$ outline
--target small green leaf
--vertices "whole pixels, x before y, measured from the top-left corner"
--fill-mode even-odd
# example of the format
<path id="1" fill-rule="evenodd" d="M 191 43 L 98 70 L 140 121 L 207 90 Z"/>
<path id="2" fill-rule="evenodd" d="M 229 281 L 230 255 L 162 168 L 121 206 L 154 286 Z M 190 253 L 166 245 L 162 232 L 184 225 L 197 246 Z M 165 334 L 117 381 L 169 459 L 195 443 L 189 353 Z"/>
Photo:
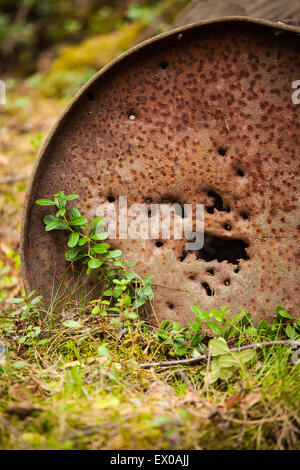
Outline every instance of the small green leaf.
<path id="1" fill-rule="evenodd" d="M 115 286 L 117 287 L 114 287 L 113 291 L 113 295 L 116 299 L 117 298 L 121 295 L 123 291 L 121 287 L 120 286 Z"/>
<path id="2" fill-rule="evenodd" d="M 78 226 L 85 225 L 87 222 L 87 218 L 83 217 L 79 216 L 81 217 L 78 217 L 70 219 L 70 222 L 69 222 L 71 226 Z"/>
<path id="3" fill-rule="evenodd" d="M 106 357 L 110 360 L 112 356 L 108 348 L 107 347 L 108 342 L 104 342 L 103 344 L 98 347 L 97 351 L 100 356 L 102 356 Z"/>
<path id="4" fill-rule="evenodd" d="M 212 356 L 217 356 L 227 354 L 230 352 L 229 348 L 226 342 L 223 338 L 219 338 L 215 339 L 211 339 L 209 342 L 209 347 L 211 351 Z"/>
<path id="5" fill-rule="evenodd" d="M 220 335 L 221 334 L 221 330 L 214 322 L 208 321 L 204 323 L 206 324 L 204 325 L 207 325 L 216 335 Z"/>
<path id="6" fill-rule="evenodd" d="M 108 232 L 103 232 L 101 233 L 97 233 L 92 236 L 92 239 L 96 241 L 104 240 L 107 239 L 109 235 Z"/>
<path id="7" fill-rule="evenodd" d="M 70 195 L 63 196 L 63 199 L 67 201 L 70 201 L 75 199 L 79 197 L 79 195 L 75 194 L 68 194 Z"/>
<path id="8" fill-rule="evenodd" d="M 89 226 L 94 226 L 103 221 L 104 220 L 106 219 L 102 217 L 98 217 L 94 219 L 89 223 Z"/>
<path id="9" fill-rule="evenodd" d="M 120 257 L 122 255 L 122 251 L 120 250 L 111 250 L 107 252 L 103 257 L 103 258 L 107 258 L 108 259 Z"/>
<path id="10" fill-rule="evenodd" d="M 81 217 L 81 215 L 80 211 L 76 208 L 72 208 L 69 214 L 70 221 L 72 219 L 77 219 L 75 218 Z"/>
<path id="11" fill-rule="evenodd" d="M 255 353 L 253 349 L 246 349 L 248 350 L 244 350 L 237 353 L 238 359 L 240 362 L 245 363 L 251 360 L 255 357 Z"/>
<path id="12" fill-rule="evenodd" d="M 80 248 L 76 246 L 68 250 L 65 254 L 65 258 L 67 261 L 71 261 L 75 260 L 75 259 L 79 253 L 80 249 Z"/>
<path id="13" fill-rule="evenodd" d="M 209 318 L 209 314 L 201 310 L 198 306 L 194 305 L 192 307 L 191 305 L 191 310 L 202 320 L 207 320 Z"/>
<path id="14" fill-rule="evenodd" d="M 152 280 L 153 280 L 155 276 L 153 275 L 150 275 L 146 276 L 143 280 L 145 285 L 150 284 L 152 284 Z"/>
<path id="15" fill-rule="evenodd" d="M 46 338 L 44 339 L 43 339 L 37 342 L 36 344 L 38 345 L 42 345 L 48 343 L 50 340 Z"/>
<path id="16" fill-rule="evenodd" d="M 22 298 L 11 298 L 9 302 L 14 304 L 24 302 L 24 299 Z"/>
<path id="17" fill-rule="evenodd" d="M 129 280 L 131 280 L 135 278 L 136 278 L 136 276 L 134 272 L 130 271 L 125 271 L 124 273 L 125 277 Z"/>
<path id="18" fill-rule="evenodd" d="M 67 243 L 70 248 L 72 248 L 76 246 L 78 242 L 79 238 L 79 233 L 77 232 L 72 232 L 70 235 L 68 242 L 69 243 Z"/>
<path id="19" fill-rule="evenodd" d="M 231 376 L 234 371 L 234 369 L 232 368 L 220 368 L 219 371 L 219 378 L 223 380 L 227 381 L 229 380 Z"/>
<path id="20" fill-rule="evenodd" d="M 17 361 L 13 363 L 13 368 L 17 370 L 19 370 L 23 368 L 27 365 L 27 362 L 25 361 Z"/>
<path id="21" fill-rule="evenodd" d="M 88 237 L 84 237 L 80 239 L 78 243 L 79 246 L 82 246 L 86 244 L 88 240 Z"/>
<path id="22" fill-rule="evenodd" d="M 291 339 L 295 339 L 293 338 L 297 337 L 297 335 L 296 331 L 292 326 L 288 324 L 285 329 L 286 335 Z"/>
<path id="23" fill-rule="evenodd" d="M 175 321 L 174 323 L 173 321 L 172 328 L 174 331 L 179 331 L 181 330 L 181 326 L 180 323 Z"/>
<path id="24" fill-rule="evenodd" d="M 135 313 L 131 312 L 127 312 L 123 314 L 124 317 L 130 319 L 134 319 L 138 318 L 138 315 Z"/>
<path id="25" fill-rule="evenodd" d="M 141 290 L 142 295 L 147 296 L 151 301 L 154 297 L 154 294 L 151 286 L 150 285 L 146 285 L 142 290 L 142 292 Z"/>
<path id="26" fill-rule="evenodd" d="M 88 267 L 91 269 L 96 269 L 100 267 L 103 263 L 104 262 L 96 258 L 91 258 L 93 259 L 90 259 L 88 263 Z"/>
<path id="27" fill-rule="evenodd" d="M 50 199 L 38 199 L 37 201 L 36 199 L 36 204 L 43 206 L 45 206 L 56 205 L 55 201 Z"/>
<path id="28" fill-rule="evenodd" d="M 102 294 L 102 296 L 112 296 L 113 294 L 113 293 L 112 289 L 106 289 Z"/>
<path id="29" fill-rule="evenodd" d="M 42 298 L 41 294 L 40 296 L 35 297 L 34 299 L 30 301 L 30 305 L 33 306 L 40 302 Z"/>
<path id="30" fill-rule="evenodd" d="M 72 328 L 77 329 L 81 327 L 80 322 L 72 320 L 67 321 L 63 322 L 63 325 L 69 328 Z"/>
<path id="31" fill-rule="evenodd" d="M 200 344 L 203 339 L 203 334 L 198 332 L 199 333 L 194 334 L 191 341 L 191 347 L 196 347 Z"/>
<path id="32" fill-rule="evenodd" d="M 92 253 L 96 253 L 101 254 L 106 253 L 108 247 L 110 246 L 106 243 L 101 243 L 92 247 Z"/>
<path id="33" fill-rule="evenodd" d="M 276 310 L 276 312 L 279 316 L 283 318 L 292 319 L 292 316 L 287 312 L 280 306 L 278 306 Z"/>
<path id="34" fill-rule="evenodd" d="M 64 230 L 68 229 L 68 228 L 64 221 L 57 217 L 50 215 L 46 215 L 43 220 L 46 226 L 45 229 L 46 231 L 50 231 L 56 229 L 60 230 Z"/>
<path id="35" fill-rule="evenodd" d="M 147 299 L 146 298 L 142 298 L 142 297 L 137 299 L 133 302 L 133 306 L 136 308 L 138 308 L 146 303 Z"/>

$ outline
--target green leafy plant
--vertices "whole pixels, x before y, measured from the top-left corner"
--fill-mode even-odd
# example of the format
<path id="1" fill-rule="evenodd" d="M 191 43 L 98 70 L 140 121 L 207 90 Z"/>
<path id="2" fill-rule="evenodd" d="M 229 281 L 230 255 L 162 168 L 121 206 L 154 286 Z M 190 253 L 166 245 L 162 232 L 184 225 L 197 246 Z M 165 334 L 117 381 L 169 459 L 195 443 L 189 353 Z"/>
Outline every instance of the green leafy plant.
<path id="1" fill-rule="evenodd" d="M 244 365 L 255 357 L 255 353 L 252 349 L 248 349 L 237 352 L 231 352 L 229 347 L 226 342 L 225 339 L 220 337 L 221 338 L 211 339 L 209 342 L 209 349 L 213 358 L 211 364 L 210 383 L 212 383 L 219 379 L 228 380 L 234 371 L 234 369 L 239 368 L 243 369 Z"/>
<path id="2" fill-rule="evenodd" d="M 154 331 L 155 337 L 165 349 L 168 355 L 172 357 L 189 355 L 195 358 L 202 355 L 209 348 L 212 352 L 213 358 L 211 362 L 212 373 L 211 380 L 215 381 L 219 378 L 228 378 L 236 368 L 242 367 L 255 356 L 252 350 L 247 350 L 231 352 L 228 345 L 238 347 L 242 345 L 249 344 L 249 340 L 258 343 L 262 341 L 275 341 L 282 338 L 288 338 L 292 340 L 300 339 L 300 318 L 293 320 L 292 316 L 281 307 L 277 307 L 277 315 L 273 322 L 267 325 L 263 319 L 256 328 L 253 323 L 250 314 L 243 311 L 234 316 L 230 317 L 226 305 L 219 310 L 215 309 L 205 312 L 197 306 L 193 305 L 191 309 L 196 315 L 193 322 L 187 322 L 187 326 L 182 327 L 178 321 L 171 323 L 166 319 L 160 324 L 160 328 Z M 211 339 L 212 334 L 217 338 Z"/>
<path id="3" fill-rule="evenodd" d="M 38 147 L 41 142 L 43 138 L 42 134 L 40 133 L 38 133 L 33 140 L 32 138 L 30 142 L 31 144 L 35 149 L 38 148 Z"/>
<path id="4" fill-rule="evenodd" d="M 195 331 L 188 327 L 181 327 L 180 323 L 176 321 L 172 323 L 165 319 L 160 325 L 159 329 L 154 331 L 154 334 L 157 340 L 166 347 L 170 356 L 184 356 L 190 352 L 193 356 L 199 356 L 206 348 L 205 344 L 203 343 L 204 335 L 201 330 L 201 325 L 197 323 L 197 330 Z"/>
<path id="5" fill-rule="evenodd" d="M 98 217 L 89 222 L 86 217 L 82 216 L 78 208 L 74 207 L 68 211 L 67 203 L 78 198 L 77 194 L 65 195 L 62 190 L 49 199 L 40 199 L 35 202 L 42 206 L 53 206 L 57 209 L 55 215 L 48 215 L 44 217 L 45 228 L 47 232 L 54 230 L 64 230 L 68 232 L 67 244 L 68 248 L 65 254 L 66 260 L 72 263 L 77 262 L 87 265 L 86 274 L 96 273 L 99 280 L 103 279 L 103 287 L 100 297 L 92 302 L 92 315 L 106 316 L 108 312 L 114 312 L 129 320 L 136 319 L 139 315 L 139 310 L 145 303 L 149 302 L 155 315 L 151 301 L 153 300 L 152 280 L 154 276 L 147 276 L 144 280 L 130 269 L 135 263 L 131 262 L 125 262 L 122 258 L 122 251 L 118 249 L 111 249 L 109 244 L 104 241 L 108 238 L 108 233 L 103 230 L 104 218 Z"/>
<path id="6" fill-rule="evenodd" d="M 22 323 L 22 328 L 20 331 L 20 336 L 17 341 L 18 344 L 25 344 L 30 347 L 34 345 L 40 345 L 44 344 L 49 341 L 46 339 L 40 339 L 41 328 L 39 324 L 39 320 L 41 312 L 39 308 L 42 299 L 41 295 L 34 297 L 35 292 L 33 289 L 28 296 L 23 295 L 22 297 L 14 298 L 9 301 L 13 304 L 19 305 L 19 308 L 10 313 L 10 317 L 18 317 Z"/>

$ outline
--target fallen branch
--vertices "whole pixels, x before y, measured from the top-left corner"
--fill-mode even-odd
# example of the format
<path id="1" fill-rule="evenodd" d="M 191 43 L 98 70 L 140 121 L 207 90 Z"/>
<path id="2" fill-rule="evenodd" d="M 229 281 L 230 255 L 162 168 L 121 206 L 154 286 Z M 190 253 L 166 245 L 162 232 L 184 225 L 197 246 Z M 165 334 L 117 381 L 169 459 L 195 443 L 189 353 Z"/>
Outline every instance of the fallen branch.
<path id="1" fill-rule="evenodd" d="M 138 368 L 147 369 L 154 367 L 166 367 L 182 365 L 193 365 L 199 363 L 203 359 L 208 359 L 208 353 L 206 353 L 197 357 L 185 359 L 165 361 L 149 363 L 140 364 Z M 230 352 L 239 352 L 243 350 L 250 349 L 260 349 L 266 347 L 277 345 L 283 345 L 295 347 L 300 346 L 300 341 L 292 340 L 276 340 L 272 341 L 269 341 L 247 345 L 230 349 Z"/>

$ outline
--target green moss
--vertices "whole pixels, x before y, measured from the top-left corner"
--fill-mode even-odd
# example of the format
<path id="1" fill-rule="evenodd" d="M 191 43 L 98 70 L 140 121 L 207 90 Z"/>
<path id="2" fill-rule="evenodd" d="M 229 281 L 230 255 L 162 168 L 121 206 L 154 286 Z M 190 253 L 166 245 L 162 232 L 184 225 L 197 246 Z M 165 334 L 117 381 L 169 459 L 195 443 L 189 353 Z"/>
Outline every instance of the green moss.
<path id="1" fill-rule="evenodd" d="M 125 50 L 129 48 L 136 43 L 140 32 L 141 32 L 146 24 L 140 21 L 133 24 L 125 25 L 121 29 L 105 35 L 98 35 L 83 41 L 79 44 L 65 48 L 54 62 L 43 83 L 43 88 L 47 95 L 72 93 L 78 90 L 78 88 L 98 70 L 108 63 Z"/>

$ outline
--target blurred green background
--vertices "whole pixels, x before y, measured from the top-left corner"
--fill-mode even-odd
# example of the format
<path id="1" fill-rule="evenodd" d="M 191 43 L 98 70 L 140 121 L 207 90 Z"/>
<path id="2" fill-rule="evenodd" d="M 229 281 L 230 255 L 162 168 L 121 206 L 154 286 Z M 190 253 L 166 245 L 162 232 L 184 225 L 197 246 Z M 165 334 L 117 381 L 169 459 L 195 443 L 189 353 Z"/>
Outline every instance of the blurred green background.
<path id="1" fill-rule="evenodd" d="M 0 76 L 14 75 L 16 77 L 32 77 L 32 83 L 43 88 L 48 95 L 58 94 L 64 95 L 73 93 L 100 68 L 119 54 L 137 42 L 169 29 L 171 24 L 179 12 L 188 4 L 189 0 L 86 0 L 24 0 L 18 1 L 0 0 Z"/>

